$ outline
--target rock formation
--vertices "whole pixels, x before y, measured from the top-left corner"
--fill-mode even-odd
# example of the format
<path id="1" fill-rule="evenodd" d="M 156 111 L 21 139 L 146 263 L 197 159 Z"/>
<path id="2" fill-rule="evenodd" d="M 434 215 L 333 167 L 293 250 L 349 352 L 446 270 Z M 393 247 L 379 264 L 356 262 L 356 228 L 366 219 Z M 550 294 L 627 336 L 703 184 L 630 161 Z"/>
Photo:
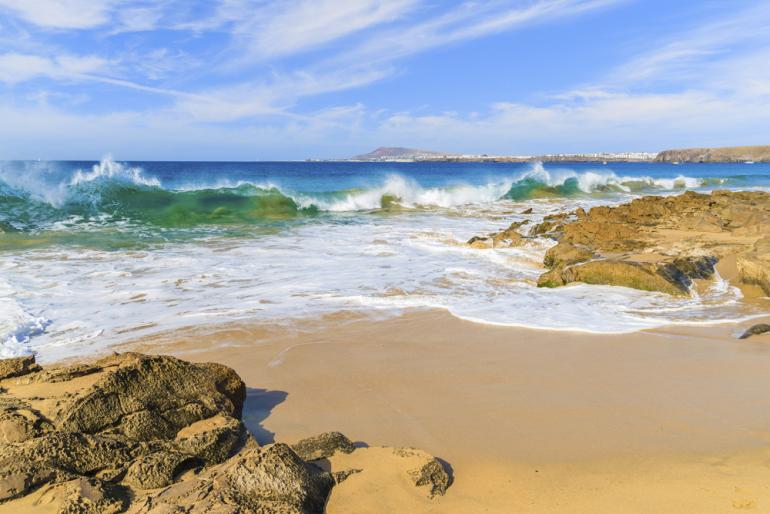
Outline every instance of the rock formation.
<path id="1" fill-rule="evenodd" d="M 734 258 L 740 283 L 759 287 L 770 296 L 770 194 L 762 192 L 739 192 L 717 191 L 710 194 L 690 192 L 671 197 L 655 196 L 642 197 L 616 207 L 603 206 L 546 216 L 525 235 L 517 233 L 522 223 L 515 223 L 507 230 L 487 236 L 473 238 L 467 243 L 476 248 L 510 246 L 528 238 L 545 237 L 558 242 L 545 253 L 544 264 L 548 271 L 539 277 L 538 286 L 555 287 L 575 282 L 623 286 L 681 296 L 689 294 L 693 281 L 712 277 L 717 263 L 726 257 Z"/>
<path id="2" fill-rule="evenodd" d="M 757 285 L 770 294 L 770 217 L 770 194 L 759 192 L 737 192 L 716 191 L 711 194 L 686 193 L 672 197 L 649 196 L 615 207 L 596 207 L 587 212 L 579 211 L 562 219 L 548 219 L 534 228 L 533 232 L 556 239 L 559 243 L 547 251 L 544 263 L 550 270 L 539 278 L 538 286 L 553 287 L 573 282 L 616 285 L 677 295 L 687 295 L 693 280 L 710 278 L 719 259 L 734 255 L 742 283 Z"/>
<path id="3" fill-rule="evenodd" d="M 512 223 L 507 229 L 484 236 L 474 236 L 466 243 L 472 247 L 478 249 L 489 248 L 512 247 L 520 244 L 526 239 L 519 230 L 521 227 L 530 222 L 527 220 Z"/>
<path id="4" fill-rule="evenodd" d="M 194 364 L 171 357 L 129 353 L 111 356 L 89 364 L 43 369 L 36 365 L 32 357 L 0 360 L 0 508 L 25 509 L 44 508 L 50 511 L 79 513 L 124 512 L 256 512 L 311 513 L 322 512 L 333 487 L 361 469 L 326 469 L 311 462 L 332 457 L 336 452 L 353 453 L 356 447 L 343 434 L 332 432 L 301 441 L 291 447 L 282 443 L 260 447 L 248 433 L 240 418 L 246 396 L 245 385 L 233 370 L 217 364 Z M 427 487 L 427 497 L 446 491 L 440 484 L 447 471 L 433 467 L 427 468 L 415 485 Z M 432 458 L 424 458 L 426 467 Z"/>

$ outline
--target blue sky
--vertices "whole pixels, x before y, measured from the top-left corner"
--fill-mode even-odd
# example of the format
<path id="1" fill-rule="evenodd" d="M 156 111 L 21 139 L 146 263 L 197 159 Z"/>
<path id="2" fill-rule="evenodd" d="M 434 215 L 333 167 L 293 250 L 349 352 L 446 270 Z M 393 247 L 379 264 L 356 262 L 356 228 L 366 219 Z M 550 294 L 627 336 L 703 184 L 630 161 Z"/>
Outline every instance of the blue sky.
<path id="1" fill-rule="evenodd" d="M 592 151 L 655 151 L 671 147 L 770 144 L 770 2 L 765 0 L 699 1 L 619 0 L 206 0 L 0 0 L 0 158 L 93 159 L 109 154 L 118 159 L 256 160 L 344 157 L 382 146 L 405 146 L 470 153 L 521 154 Z"/>

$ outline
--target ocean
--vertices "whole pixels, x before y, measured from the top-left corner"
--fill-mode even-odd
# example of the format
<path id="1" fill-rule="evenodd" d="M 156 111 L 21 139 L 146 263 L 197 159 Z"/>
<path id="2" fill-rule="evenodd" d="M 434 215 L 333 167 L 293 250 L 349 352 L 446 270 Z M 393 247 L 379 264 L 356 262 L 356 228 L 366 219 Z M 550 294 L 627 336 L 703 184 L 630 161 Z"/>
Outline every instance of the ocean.
<path id="1" fill-rule="evenodd" d="M 701 324 L 742 319 L 753 314 L 741 301 L 741 292 L 717 277 L 710 290 L 683 299 L 618 287 L 575 285 L 554 289 L 536 288 L 545 251 L 553 242 L 538 239 L 513 249 L 473 249 L 464 244 L 470 237 L 505 228 L 514 221 L 530 220 L 531 226 L 548 213 L 622 203 L 639 196 L 676 194 L 688 190 L 770 190 L 770 164 L 552 163 L 164 162 L 117 162 L 107 159 L 97 162 L 0 162 L 0 358 L 35 352 L 42 362 L 91 353 L 120 343 L 171 330 L 228 322 L 298 325 L 341 311 L 380 318 L 420 309 L 442 309 L 459 318 L 478 323 L 601 333 L 621 333 L 673 324 Z"/>

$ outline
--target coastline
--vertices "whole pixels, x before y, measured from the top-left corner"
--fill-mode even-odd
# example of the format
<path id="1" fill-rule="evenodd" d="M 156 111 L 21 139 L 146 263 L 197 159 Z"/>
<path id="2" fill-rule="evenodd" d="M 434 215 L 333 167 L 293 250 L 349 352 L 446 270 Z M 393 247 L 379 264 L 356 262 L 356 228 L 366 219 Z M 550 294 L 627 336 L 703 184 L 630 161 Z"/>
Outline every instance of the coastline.
<path id="1" fill-rule="evenodd" d="M 197 362 L 214 361 L 233 367 L 251 388 L 243 418 L 260 442 L 292 441 L 327 430 L 339 430 L 355 440 L 397 447 L 420 447 L 450 464 L 456 480 L 446 496 L 431 504 L 410 505 L 428 512 L 459 512 L 486 507 L 489 511 L 556 512 L 568 506 L 571 512 L 682 512 L 722 512 L 735 508 L 766 508 L 770 503 L 767 460 L 770 455 L 770 401 L 764 393 L 770 382 L 769 334 L 737 341 L 733 324 L 702 327 L 676 326 L 623 335 L 596 335 L 480 325 L 456 319 L 443 312 L 430 311 L 377 321 L 336 316 L 315 327 L 284 328 L 231 324 L 170 333 L 119 348 L 172 355 Z M 328 512 L 353 512 L 351 482 L 332 493 Z M 405 507 L 410 499 L 397 496 L 376 498 L 378 506 Z"/>

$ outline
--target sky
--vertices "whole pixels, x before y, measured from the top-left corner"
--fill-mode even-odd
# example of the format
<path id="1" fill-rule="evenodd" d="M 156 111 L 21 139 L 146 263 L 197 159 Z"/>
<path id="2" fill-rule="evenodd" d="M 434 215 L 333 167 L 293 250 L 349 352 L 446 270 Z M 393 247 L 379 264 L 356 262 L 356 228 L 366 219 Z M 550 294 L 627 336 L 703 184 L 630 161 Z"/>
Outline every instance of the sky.
<path id="1" fill-rule="evenodd" d="M 97 159 L 108 154 L 123 160 L 287 160 L 346 157 L 384 146 L 402 146 L 461 153 L 508 155 L 608 151 L 656 151 L 676 147 L 770 144 L 770 1 L 761 0 L 323 0 L 0 0 L 0 159 Z"/>

